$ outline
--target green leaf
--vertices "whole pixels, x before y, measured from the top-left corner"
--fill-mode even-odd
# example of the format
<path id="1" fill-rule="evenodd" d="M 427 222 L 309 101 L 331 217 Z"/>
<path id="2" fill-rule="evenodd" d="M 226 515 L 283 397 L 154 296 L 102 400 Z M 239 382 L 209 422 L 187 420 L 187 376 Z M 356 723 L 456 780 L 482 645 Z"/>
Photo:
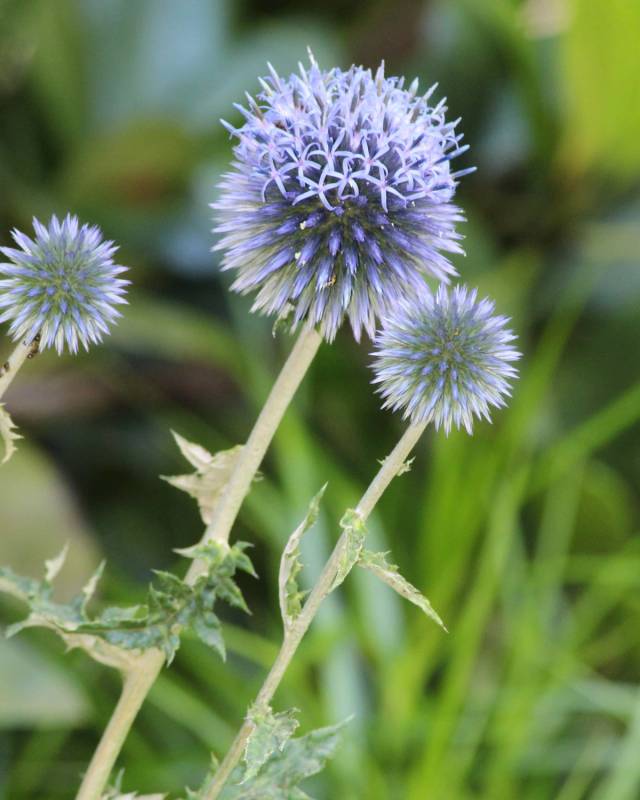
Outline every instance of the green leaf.
<path id="1" fill-rule="evenodd" d="M 448 631 L 442 620 L 426 597 L 400 574 L 399 569 L 396 565 L 388 562 L 385 553 L 362 550 L 358 560 L 358 565 L 369 570 L 400 595 L 414 604 L 446 631 Z"/>
<path id="2" fill-rule="evenodd" d="M 193 620 L 193 630 L 198 637 L 204 644 L 213 648 L 218 652 L 222 659 L 226 659 L 226 651 L 220 621 L 213 611 L 204 611 Z"/>
<path id="3" fill-rule="evenodd" d="M 313 498 L 310 503 L 305 517 L 291 535 L 284 550 L 281 558 L 279 574 L 279 593 L 280 607 L 285 630 L 289 629 L 302 610 L 302 603 L 306 593 L 299 589 L 297 578 L 302 568 L 302 563 L 300 559 L 300 544 L 302 537 L 316 522 L 319 512 L 320 503 L 326 489 L 326 483 Z"/>
<path id="4" fill-rule="evenodd" d="M 17 639 L 7 640 L 0 636 L 0 731 L 9 730 L 37 728 L 41 730 L 79 727 L 90 723 L 92 716 L 91 705 L 85 691 L 69 670 L 64 670 L 57 662 L 26 641 Z"/>
<path id="5" fill-rule="evenodd" d="M 246 783 L 257 776 L 260 770 L 273 754 L 282 752 L 290 738 L 292 737 L 299 725 L 296 716 L 298 709 L 290 709 L 282 712 L 274 713 L 268 705 L 265 709 L 254 708 L 249 711 L 249 718 L 254 726 L 246 745 L 244 753 L 245 772 L 241 783 Z"/>
<path id="6" fill-rule="evenodd" d="M 249 544 L 240 542 L 231 547 L 225 543 L 210 542 L 182 552 L 188 557 L 200 559 L 204 568 L 192 585 L 169 572 L 155 572 L 155 580 L 148 588 L 146 603 L 125 607 L 108 607 L 93 616 L 88 615 L 87 607 L 94 594 L 103 570 L 102 564 L 75 598 L 68 604 L 55 603 L 52 582 L 64 564 L 66 549 L 57 557 L 47 561 L 44 580 L 40 581 L 15 575 L 9 568 L 0 568 L 0 591 L 10 593 L 27 603 L 30 611 L 26 619 L 11 626 L 7 631 L 9 637 L 29 627 L 48 627 L 63 638 L 69 648 L 80 647 L 99 662 L 126 672 L 134 665 L 138 651 L 154 648 L 161 649 L 170 664 L 180 644 L 180 636 L 184 629 L 191 629 L 206 644 L 215 648 L 224 659 L 225 651 L 220 622 L 214 611 L 215 603 L 219 599 L 248 611 L 245 601 L 233 578 L 238 569 L 256 575 L 245 551 Z"/>
<path id="7" fill-rule="evenodd" d="M 233 772 L 228 784 L 220 795 L 221 800 L 306 800 L 309 796 L 298 786 L 302 781 L 320 772 L 328 759 L 334 755 L 341 739 L 341 731 L 345 723 L 315 730 L 303 736 L 288 739 L 283 749 L 274 751 L 256 775 L 241 784 L 243 768 L 239 767 Z M 204 796 L 196 794 L 195 799 Z M 205 787 L 211 779 L 206 779 Z"/>
<path id="8" fill-rule="evenodd" d="M 339 563 L 337 573 L 330 591 L 332 591 L 340 586 L 358 560 L 363 547 L 366 534 L 366 529 L 364 521 L 362 517 L 357 510 L 349 509 L 344 515 L 340 522 L 343 532 L 345 538 L 345 542 Z"/>
<path id="9" fill-rule="evenodd" d="M 15 442 L 23 437 L 16 433 L 16 427 L 3 404 L 0 404 L 0 439 L 2 443 L 4 454 L 0 464 L 6 463 L 16 451 Z"/>
<path id="10" fill-rule="evenodd" d="M 228 450 L 212 454 L 198 444 L 189 441 L 173 431 L 172 433 L 182 454 L 195 469 L 194 473 L 175 476 L 161 476 L 163 480 L 175 487 L 187 493 L 197 500 L 203 522 L 207 525 L 211 522 L 216 505 L 229 480 L 241 454 L 243 448 L 239 445 Z"/>

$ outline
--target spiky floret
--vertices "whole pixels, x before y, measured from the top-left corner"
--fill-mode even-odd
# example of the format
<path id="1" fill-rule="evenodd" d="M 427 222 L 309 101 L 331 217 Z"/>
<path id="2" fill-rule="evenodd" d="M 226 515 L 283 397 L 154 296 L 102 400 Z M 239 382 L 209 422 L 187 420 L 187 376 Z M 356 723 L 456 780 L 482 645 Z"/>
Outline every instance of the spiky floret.
<path id="1" fill-rule="evenodd" d="M 425 275 L 444 281 L 456 272 L 444 253 L 462 253 L 455 225 L 463 217 L 452 201 L 460 172 L 451 172 L 450 160 L 465 150 L 452 122 L 446 122 L 444 100 L 433 106 L 429 102 L 435 87 L 419 97 L 417 80 L 404 89 L 404 78 L 384 77 L 384 64 L 374 73 L 361 67 L 321 71 L 312 56 L 310 67 L 283 79 L 271 68 L 256 99 L 247 94 L 248 107 L 237 106 L 246 121 L 238 130 L 223 122 L 238 140 L 232 170 L 223 176 L 220 200 L 214 204 L 218 224 L 215 230 L 224 234 L 216 248 L 224 251 L 223 268 L 237 272 L 232 289 L 242 293 L 257 292 L 253 309 L 276 315 L 293 305 L 293 324 L 309 319 L 331 341 L 347 315 L 357 339 L 363 328 L 373 337 L 378 316 L 402 297 L 422 290 Z"/>
<path id="2" fill-rule="evenodd" d="M 8 260 L 0 265 L 0 275 L 6 276 L 0 282 L 0 322 L 11 321 L 9 332 L 15 340 L 22 338 L 29 342 L 40 334 L 39 348 L 55 347 L 59 355 L 65 346 L 73 353 L 77 353 L 79 342 L 88 350 L 89 343 L 98 343 L 119 315 L 116 306 L 127 302 L 124 296 L 129 281 L 117 277 L 127 269 L 114 263 L 113 255 L 117 248 L 113 242 L 103 240 L 99 227 L 79 223 L 77 217 L 68 215 L 61 223 L 54 214 L 47 227 L 33 218 L 34 240 L 17 230 L 12 231 L 12 237 L 20 249 L 1 247 L 0 251 Z"/>
<path id="3" fill-rule="evenodd" d="M 374 383 L 380 384 L 378 390 L 385 399 L 384 406 L 403 410 L 403 415 L 414 423 L 433 422 L 437 430 L 442 426 L 448 435 L 452 426 L 472 431 L 473 416 L 489 418 L 489 408 L 505 406 L 505 396 L 510 396 L 510 380 L 518 373 L 511 363 L 521 356 L 512 344 L 516 337 L 506 326 L 508 317 L 494 315 L 494 303 L 488 299 L 477 300 L 477 291 L 459 285 L 450 290 L 442 284 L 435 294 L 428 290 L 398 305 L 385 318 L 375 340 Z"/>

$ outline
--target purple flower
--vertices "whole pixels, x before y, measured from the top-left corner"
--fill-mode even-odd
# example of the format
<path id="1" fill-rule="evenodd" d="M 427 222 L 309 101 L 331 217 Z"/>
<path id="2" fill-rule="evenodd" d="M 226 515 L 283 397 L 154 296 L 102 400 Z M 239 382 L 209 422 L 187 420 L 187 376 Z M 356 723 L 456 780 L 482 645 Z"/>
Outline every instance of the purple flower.
<path id="1" fill-rule="evenodd" d="M 278 316 L 292 305 L 294 326 L 306 319 L 318 326 L 325 338 L 332 340 L 346 315 L 358 340 L 363 328 L 373 337 L 377 318 L 404 297 L 423 290 L 426 275 L 444 281 L 456 273 L 445 253 L 462 253 L 455 225 L 463 216 L 452 200 L 461 173 L 451 171 L 450 160 L 465 150 L 452 122 L 446 122 L 444 101 L 430 105 L 433 88 L 419 97 L 417 80 L 405 89 L 403 78 L 385 78 L 383 64 L 375 74 L 360 67 L 321 71 L 312 57 L 309 70 L 300 65 L 300 73 L 282 79 L 272 67 L 256 99 L 247 95 L 248 107 L 237 106 L 246 121 L 238 130 L 223 122 L 238 140 L 232 170 L 223 176 L 215 230 L 224 234 L 216 248 L 224 251 L 223 268 L 237 272 L 232 289 L 241 293 L 256 292 L 253 309 Z"/>
<path id="2" fill-rule="evenodd" d="M 380 384 L 379 391 L 386 401 L 384 406 L 403 410 L 404 416 L 414 423 L 434 422 L 436 430 L 443 426 L 447 435 L 453 425 L 464 428 L 471 434 L 473 416 L 489 418 L 489 406 L 505 406 L 504 396 L 510 396 L 510 380 L 518 373 L 511 363 L 519 358 L 521 354 L 510 344 L 517 338 L 505 327 L 509 318 L 493 315 L 495 305 L 489 299 L 477 300 L 477 290 L 469 291 L 465 286 L 457 286 L 450 291 L 442 284 L 435 295 L 428 290 L 396 306 L 383 320 L 382 327 L 375 340 L 374 383 Z"/>
<path id="3" fill-rule="evenodd" d="M 87 349 L 90 342 L 98 343 L 119 315 L 116 306 L 127 302 L 124 296 L 129 281 L 117 277 L 127 269 L 115 264 L 112 257 L 117 247 L 110 241 L 104 241 L 98 227 L 79 224 L 77 217 L 68 215 L 61 223 L 54 214 L 47 228 L 34 218 L 35 236 L 33 240 L 16 229 L 11 233 L 19 249 L 1 247 L 0 251 L 9 261 L 0 264 L 0 275 L 6 276 L 0 282 L 0 322 L 11 321 L 9 332 L 15 340 L 23 338 L 30 343 L 39 333 L 41 349 L 54 346 L 60 355 L 65 345 L 73 353 L 77 353 L 79 342 Z"/>

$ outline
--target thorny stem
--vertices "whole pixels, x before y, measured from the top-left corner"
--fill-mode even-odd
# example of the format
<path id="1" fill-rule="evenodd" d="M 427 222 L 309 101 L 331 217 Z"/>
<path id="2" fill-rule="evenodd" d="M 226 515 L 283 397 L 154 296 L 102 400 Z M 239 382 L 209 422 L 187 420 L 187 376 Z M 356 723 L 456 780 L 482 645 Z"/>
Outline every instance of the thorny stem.
<path id="1" fill-rule="evenodd" d="M 254 707 L 262 709 L 269 705 L 300 643 L 323 601 L 331 591 L 347 541 L 346 533 L 342 533 L 336 545 L 300 614 L 286 632 L 279 653 L 256 698 Z M 425 429 L 426 423 L 410 426 L 387 457 L 355 509 L 362 520 L 366 520 L 391 481 L 398 473 Z M 216 800 L 243 753 L 254 726 L 250 718 L 245 718 L 240 730 L 216 773 L 212 782 L 203 795 L 204 800 Z"/>
<path id="2" fill-rule="evenodd" d="M 284 414 L 323 340 L 312 325 L 307 325 L 301 332 L 273 387 L 248 439 L 212 519 L 202 537 L 203 542 L 213 538 L 220 541 L 227 541 L 241 505 Z M 121 697 L 89 765 L 76 800 L 100 800 L 107 781 L 138 711 L 166 661 L 161 650 L 148 650 L 126 676 Z M 184 580 L 192 585 L 203 571 L 203 564 L 194 560 Z"/>
<path id="3" fill-rule="evenodd" d="M 0 400 L 12 382 L 19 369 L 26 360 L 35 356 L 38 352 L 40 338 L 39 334 L 32 340 L 21 339 L 9 357 L 0 367 Z"/>

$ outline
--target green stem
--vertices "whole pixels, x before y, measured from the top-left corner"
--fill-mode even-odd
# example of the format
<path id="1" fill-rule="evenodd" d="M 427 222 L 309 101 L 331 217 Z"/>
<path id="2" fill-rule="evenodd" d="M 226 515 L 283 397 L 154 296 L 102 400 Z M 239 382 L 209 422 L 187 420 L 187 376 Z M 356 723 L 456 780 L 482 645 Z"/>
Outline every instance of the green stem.
<path id="1" fill-rule="evenodd" d="M 346 534 L 343 532 L 300 614 L 286 632 L 278 655 L 255 700 L 255 707 L 262 708 L 269 705 L 300 643 L 323 601 L 331 591 L 347 541 Z M 356 511 L 363 520 L 367 518 L 392 480 L 396 476 L 425 429 L 425 424 L 409 426 L 386 460 L 356 507 Z M 247 717 L 204 795 L 203 800 L 216 800 L 242 755 L 253 729 L 253 723 Z"/>
<path id="2" fill-rule="evenodd" d="M 125 674 L 120 697 L 84 777 L 77 796 L 77 800 L 100 800 L 113 767 L 136 716 L 153 683 L 164 660 L 163 655 L 154 650 L 143 654 L 135 667 Z"/>
<path id="3" fill-rule="evenodd" d="M 228 542 L 231 530 L 240 508 L 282 418 L 322 341 L 321 337 L 313 327 L 307 325 L 300 335 L 276 381 L 247 441 L 243 448 L 238 462 L 225 489 L 223 499 L 217 506 L 201 541 L 213 539 Z M 186 582 L 193 583 L 204 568 L 203 563 L 195 560 L 187 573 Z"/>
<path id="4" fill-rule="evenodd" d="M 223 495 L 216 508 L 213 519 L 203 534 L 202 541 L 214 538 L 221 541 L 228 541 L 232 527 L 242 503 L 284 414 L 323 340 L 314 327 L 307 325 L 301 332 L 273 387 L 248 439 Z M 114 765 L 139 709 L 166 661 L 160 650 L 148 650 L 141 658 L 139 663 L 132 667 L 125 680 L 121 698 L 94 754 L 76 800 L 100 800 Z M 185 579 L 188 584 L 194 584 L 204 567 L 200 562 L 194 561 Z"/>
<path id="5" fill-rule="evenodd" d="M 2 398 L 9 387 L 20 368 L 27 359 L 36 356 L 38 349 L 39 335 L 34 340 L 28 341 L 24 339 L 20 340 L 6 361 L 0 368 L 0 400 Z"/>

